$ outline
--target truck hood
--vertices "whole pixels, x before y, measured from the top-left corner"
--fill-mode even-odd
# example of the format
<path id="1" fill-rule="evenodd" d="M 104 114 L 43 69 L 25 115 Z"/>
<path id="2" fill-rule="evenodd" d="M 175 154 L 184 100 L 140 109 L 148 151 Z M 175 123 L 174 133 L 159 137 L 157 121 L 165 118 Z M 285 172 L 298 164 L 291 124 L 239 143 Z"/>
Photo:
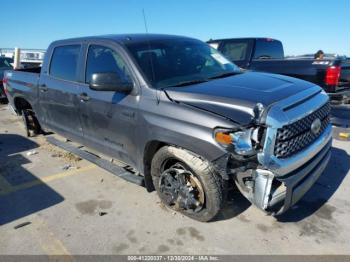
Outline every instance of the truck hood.
<path id="1" fill-rule="evenodd" d="M 250 72 L 246 72 L 225 78 L 212 80 L 208 82 L 181 87 L 172 87 L 164 89 L 169 98 L 174 101 L 184 103 L 205 110 L 212 112 L 230 119 L 241 124 L 249 124 L 254 118 L 254 109 L 257 103 L 261 103 L 266 108 L 279 101 L 313 86 L 314 84 L 301 80 L 285 76 L 272 74 Z"/>

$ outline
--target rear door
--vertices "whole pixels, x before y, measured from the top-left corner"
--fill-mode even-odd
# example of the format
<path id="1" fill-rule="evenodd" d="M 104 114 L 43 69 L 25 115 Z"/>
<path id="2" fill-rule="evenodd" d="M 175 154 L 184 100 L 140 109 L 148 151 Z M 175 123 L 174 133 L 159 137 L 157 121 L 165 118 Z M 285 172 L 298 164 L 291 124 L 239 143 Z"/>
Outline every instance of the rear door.
<path id="1" fill-rule="evenodd" d="M 82 126 L 84 134 L 85 144 L 101 152 L 121 160 L 129 164 L 135 165 L 130 157 L 131 155 L 135 155 L 136 149 L 135 140 L 136 126 L 138 115 L 137 111 L 139 98 L 138 94 L 128 94 L 112 91 L 98 91 L 90 89 L 89 85 L 92 74 L 97 73 L 112 73 L 119 74 L 120 78 L 129 79 L 136 84 L 135 78 L 132 77 L 130 64 L 128 65 L 126 55 L 122 52 L 121 48 L 115 45 L 97 41 L 93 42 L 86 46 L 86 60 L 84 74 L 84 83 L 80 84 L 82 94 L 79 102 L 81 115 Z"/>
<path id="2" fill-rule="evenodd" d="M 79 101 L 78 97 L 81 92 L 77 83 L 78 75 L 79 60 L 81 55 L 81 44 L 74 43 L 54 47 L 52 52 L 48 72 L 44 72 L 41 76 L 39 87 L 39 100 L 40 106 L 45 118 L 44 122 L 49 127 L 61 134 L 78 141 L 81 141 L 82 137 L 82 130 L 80 122 L 78 109 Z"/>

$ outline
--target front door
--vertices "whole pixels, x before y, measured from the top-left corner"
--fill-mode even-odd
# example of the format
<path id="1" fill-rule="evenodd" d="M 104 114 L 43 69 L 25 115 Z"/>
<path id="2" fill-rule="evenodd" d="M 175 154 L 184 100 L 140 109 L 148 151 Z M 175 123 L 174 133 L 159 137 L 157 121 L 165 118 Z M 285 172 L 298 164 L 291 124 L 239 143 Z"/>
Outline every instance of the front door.
<path id="1" fill-rule="evenodd" d="M 87 52 L 87 57 L 85 73 L 85 83 L 81 85 L 82 97 L 80 101 L 80 107 L 82 126 L 84 135 L 85 143 L 101 152 L 121 160 L 129 164 L 135 165 L 130 157 L 136 149 L 135 144 L 135 127 L 137 119 L 138 95 L 128 94 L 112 91 L 96 91 L 88 88 L 93 73 L 113 73 L 118 74 L 121 79 L 126 79 L 133 82 L 131 74 L 125 61 L 119 53 L 110 47 L 99 45 L 89 45 Z"/>

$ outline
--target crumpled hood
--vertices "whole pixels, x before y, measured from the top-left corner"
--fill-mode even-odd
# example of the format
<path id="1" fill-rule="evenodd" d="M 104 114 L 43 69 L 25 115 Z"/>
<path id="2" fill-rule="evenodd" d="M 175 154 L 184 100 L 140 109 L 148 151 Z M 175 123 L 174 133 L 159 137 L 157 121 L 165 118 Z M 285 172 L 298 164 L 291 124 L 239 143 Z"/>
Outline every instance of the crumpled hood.
<path id="1" fill-rule="evenodd" d="M 251 122 L 254 117 L 254 108 L 257 103 L 261 103 L 264 107 L 268 107 L 273 104 L 283 99 L 300 92 L 310 87 L 314 86 L 314 84 L 298 79 L 280 75 L 261 73 L 248 72 L 221 79 L 212 80 L 208 82 L 181 87 L 173 87 L 164 89 L 170 99 L 200 108 L 221 115 L 241 124 L 247 124 Z"/>

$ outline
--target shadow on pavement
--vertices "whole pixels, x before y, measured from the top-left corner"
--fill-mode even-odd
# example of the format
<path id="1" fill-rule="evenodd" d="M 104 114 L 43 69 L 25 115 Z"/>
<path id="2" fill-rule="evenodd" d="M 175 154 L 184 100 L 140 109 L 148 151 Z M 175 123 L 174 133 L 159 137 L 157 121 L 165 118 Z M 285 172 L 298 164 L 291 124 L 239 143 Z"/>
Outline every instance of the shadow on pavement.
<path id="1" fill-rule="evenodd" d="M 339 187 L 347 174 L 350 168 L 350 160 L 349 156 L 346 151 L 332 147 L 332 156 L 330 161 L 326 169 L 319 179 L 314 185 L 304 196 L 296 205 L 296 206 L 285 213 L 277 217 L 277 220 L 281 222 L 296 222 L 304 219 L 308 217 L 316 212 L 329 200 Z"/>
<path id="2" fill-rule="evenodd" d="M 20 152 L 25 151 L 32 150 L 38 147 L 38 144 L 24 137 L 13 134 L 0 134 L 0 174 L 2 183 L 0 183 L 0 226 L 47 208 L 63 201 L 65 199 L 45 183 L 24 189 L 15 190 L 16 188 L 24 183 L 37 181 L 41 179 L 38 178 L 23 167 L 24 164 L 32 163 L 29 159 L 20 154 Z M 3 188 L 7 185 L 7 189 Z"/>

